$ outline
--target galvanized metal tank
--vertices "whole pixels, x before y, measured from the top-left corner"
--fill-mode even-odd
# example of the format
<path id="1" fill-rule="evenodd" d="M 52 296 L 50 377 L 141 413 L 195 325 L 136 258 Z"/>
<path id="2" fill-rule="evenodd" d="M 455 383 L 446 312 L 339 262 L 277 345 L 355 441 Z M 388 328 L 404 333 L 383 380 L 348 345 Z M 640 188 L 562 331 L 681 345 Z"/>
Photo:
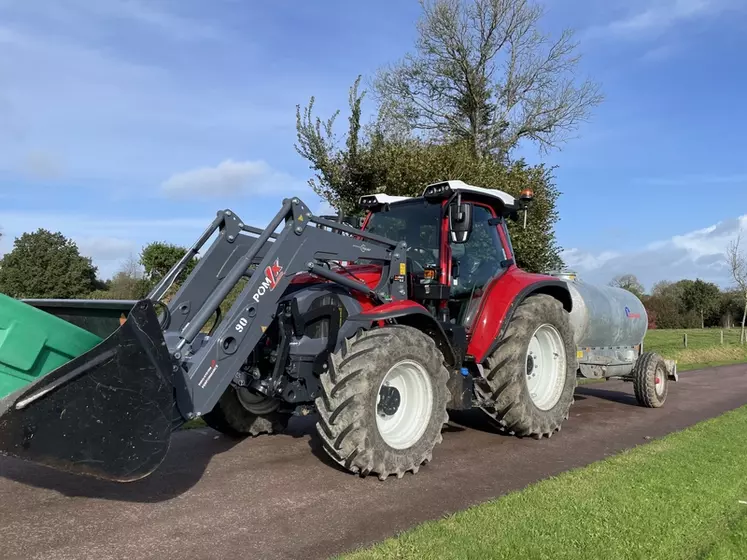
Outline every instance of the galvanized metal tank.
<path id="1" fill-rule="evenodd" d="M 573 307 L 570 318 L 575 334 L 575 341 L 579 351 L 579 362 L 582 374 L 588 377 L 605 377 L 609 375 L 625 375 L 631 368 L 622 366 L 632 365 L 640 352 L 640 348 L 635 348 L 642 343 L 647 331 L 648 319 L 646 310 L 642 302 L 634 295 L 626 290 L 609 286 L 588 284 L 582 280 L 572 271 L 551 274 L 567 283 L 572 299 Z"/>

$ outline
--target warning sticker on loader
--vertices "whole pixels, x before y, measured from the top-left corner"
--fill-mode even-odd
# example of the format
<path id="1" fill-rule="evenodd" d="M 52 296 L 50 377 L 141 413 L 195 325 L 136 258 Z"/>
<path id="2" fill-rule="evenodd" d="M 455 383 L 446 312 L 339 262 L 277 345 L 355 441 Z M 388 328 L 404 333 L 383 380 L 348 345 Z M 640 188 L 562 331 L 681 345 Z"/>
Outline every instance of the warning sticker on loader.
<path id="1" fill-rule="evenodd" d="M 218 366 L 216 361 L 212 359 L 211 365 L 198 383 L 199 387 L 204 389 L 210 380 L 217 369 Z"/>

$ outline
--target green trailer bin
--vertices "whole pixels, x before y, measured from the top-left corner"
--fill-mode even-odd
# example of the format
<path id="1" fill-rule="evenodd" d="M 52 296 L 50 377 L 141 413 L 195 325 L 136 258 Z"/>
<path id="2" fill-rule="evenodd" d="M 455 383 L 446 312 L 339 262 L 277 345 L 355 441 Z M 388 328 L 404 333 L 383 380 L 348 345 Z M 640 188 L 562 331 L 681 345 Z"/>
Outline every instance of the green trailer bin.
<path id="1" fill-rule="evenodd" d="M 94 334 L 62 319 L 0 293 L 0 399 L 54 370 L 61 365 L 93 348 L 103 340 Z"/>

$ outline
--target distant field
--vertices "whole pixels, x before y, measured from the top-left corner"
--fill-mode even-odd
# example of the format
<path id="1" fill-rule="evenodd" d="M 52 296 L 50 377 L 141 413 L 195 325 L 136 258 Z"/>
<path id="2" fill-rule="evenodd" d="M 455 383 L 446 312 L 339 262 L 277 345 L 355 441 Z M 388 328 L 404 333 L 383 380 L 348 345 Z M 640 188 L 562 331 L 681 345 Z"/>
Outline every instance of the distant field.
<path id="1" fill-rule="evenodd" d="M 724 329 L 724 345 L 720 343 L 720 329 L 716 328 L 709 329 L 659 329 L 649 330 L 644 341 L 644 349 L 657 352 L 667 358 L 676 359 L 680 370 L 695 369 L 738 362 L 747 361 L 747 345 L 739 345 L 740 328 Z M 686 333 L 688 338 L 688 349 L 684 348 L 683 338 Z"/>

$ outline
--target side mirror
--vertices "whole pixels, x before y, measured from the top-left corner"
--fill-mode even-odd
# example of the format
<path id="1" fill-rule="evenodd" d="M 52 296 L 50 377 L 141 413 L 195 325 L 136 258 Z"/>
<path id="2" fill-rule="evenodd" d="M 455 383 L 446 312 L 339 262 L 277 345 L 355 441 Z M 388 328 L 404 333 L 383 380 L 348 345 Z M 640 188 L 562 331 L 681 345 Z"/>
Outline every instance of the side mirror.
<path id="1" fill-rule="evenodd" d="M 468 203 L 460 203 L 456 204 L 451 204 L 448 211 L 449 229 L 451 242 L 456 243 L 464 243 L 468 241 L 473 227 L 473 216 L 472 212 L 473 208 L 472 204 Z"/>

